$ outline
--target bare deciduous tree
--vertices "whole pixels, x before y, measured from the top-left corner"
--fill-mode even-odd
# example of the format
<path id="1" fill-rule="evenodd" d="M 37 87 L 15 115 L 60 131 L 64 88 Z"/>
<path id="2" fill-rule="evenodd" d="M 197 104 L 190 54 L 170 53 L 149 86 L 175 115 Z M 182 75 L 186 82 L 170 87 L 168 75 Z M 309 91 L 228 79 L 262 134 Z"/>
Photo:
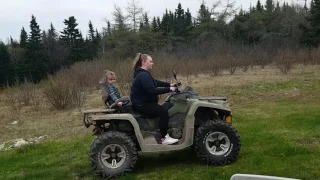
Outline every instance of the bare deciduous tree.
<path id="1" fill-rule="evenodd" d="M 128 7 L 127 5 L 126 9 L 128 13 L 128 16 L 127 16 L 132 22 L 133 23 L 132 28 L 135 33 L 138 26 L 139 22 L 141 22 L 143 18 L 142 19 L 143 15 L 143 9 L 140 5 L 139 7 L 139 1 L 137 0 L 130 0 L 132 1 L 128 2 Z"/>
<path id="2" fill-rule="evenodd" d="M 126 25 L 127 17 L 123 14 L 122 10 L 119 6 L 115 5 L 114 6 L 114 12 L 112 13 L 114 21 L 115 21 L 115 25 L 117 30 L 122 31 L 126 30 L 127 29 Z"/>
<path id="3" fill-rule="evenodd" d="M 222 21 L 226 21 L 226 20 L 237 12 L 237 8 L 235 8 L 235 1 L 232 1 L 228 0 L 224 3 L 223 4 L 221 0 L 219 0 L 213 4 L 211 10 L 211 14 L 215 20 Z M 223 10 L 221 12 L 217 12 L 216 10 L 219 6 L 223 6 Z"/>

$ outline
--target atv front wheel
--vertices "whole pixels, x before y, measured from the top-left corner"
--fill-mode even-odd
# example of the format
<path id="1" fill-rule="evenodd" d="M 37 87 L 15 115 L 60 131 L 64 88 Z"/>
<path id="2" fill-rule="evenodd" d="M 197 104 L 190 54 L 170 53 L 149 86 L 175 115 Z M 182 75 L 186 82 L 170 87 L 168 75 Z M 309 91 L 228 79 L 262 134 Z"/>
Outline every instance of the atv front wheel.
<path id="1" fill-rule="evenodd" d="M 91 167 L 96 174 L 108 179 L 114 177 L 118 176 L 123 175 L 128 172 L 131 172 L 135 165 L 138 158 L 136 146 L 132 139 L 124 133 L 115 131 L 111 131 L 100 135 L 93 143 L 89 152 Z"/>
<path id="2" fill-rule="evenodd" d="M 218 121 L 207 121 L 202 124 L 197 130 L 195 136 L 195 149 L 197 156 L 201 159 L 203 163 L 214 166 L 217 165 L 224 165 L 229 164 L 235 162 L 237 158 L 241 148 L 240 136 L 234 127 L 226 122 L 217 120 Z"/>

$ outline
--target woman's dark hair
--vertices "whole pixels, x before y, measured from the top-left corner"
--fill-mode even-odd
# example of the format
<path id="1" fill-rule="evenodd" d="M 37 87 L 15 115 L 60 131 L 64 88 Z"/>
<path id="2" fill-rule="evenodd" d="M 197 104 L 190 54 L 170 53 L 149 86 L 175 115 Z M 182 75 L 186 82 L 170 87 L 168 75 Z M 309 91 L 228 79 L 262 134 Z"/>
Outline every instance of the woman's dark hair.
<path id="1" fill-rule="evenodd" d="M 134 61 L 133 65 L 134 64 L 133 68 L 134 72 L 136 69 L 141 67 L 142 65 L 142 61 L 148 60 L 147 59 L 149 55 L 147 54 L 138 53 L 136 57 L 135 56 Z"/>

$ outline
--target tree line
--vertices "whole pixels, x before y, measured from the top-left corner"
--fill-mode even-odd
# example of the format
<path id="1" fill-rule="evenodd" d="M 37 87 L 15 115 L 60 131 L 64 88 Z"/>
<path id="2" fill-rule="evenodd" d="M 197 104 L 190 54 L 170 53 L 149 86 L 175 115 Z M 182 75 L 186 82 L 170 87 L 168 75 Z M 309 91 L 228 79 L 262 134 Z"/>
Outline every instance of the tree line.
<path id="1" fill-rule="evenodd" d="M 256 5 L 252 6 L 247 10 L 235 8 L 234 2 L 228 2 L 220 12 L 215 10 L 222 5 L 222 1 L 215 2 L 212 7 L 208 7 L 204 1 L 201 5 L 196 15 L 192 15 L 189 9 L 184 9 L 180 2 L 174 11 L 166 9 L 161 17 L 150 17 L 143 9 L 136 0 L 131 0 L 124 11 L 119 7 L 115 5 L 113 15 L 113 24 L 106 20 L 106 27 L 99 31 L 95 29 L 92 23 L 88 21 L 88 32 L 84 34 L 77 28 L 78 24 L 74 15 L 64 20 L 64 29 L 58 33 L 52 23 L 48 30 L 41 30 L 33 14 L 30 23 L 30 31 L 28 32 L 22 27 L 19 40 L 10 39 L 9 43 L 0 42 L 0 87 L 9 86 L 20 82 L 29 81 L 38 82 L 62 68 L 68 68 L 77 61 L 91 61 L 95 59 L 103 59 L 120 60 L 133 57 L 138 52 L 151 53 L 168 53 L 176 55 L 182 59 L 187 58 L 202 59 L 219 51 L 227 52 L 229 48 L 212 48 L 222 41 L 226 44 L 237 44 L 243 46 L 260 47 L 271 53 L 285 48 L 317 48 L 320 42 L 320 0 L 312 0 L 310 5 L 305 1 L 304 6 L 284 2 L 280 5 L 279 1 L 267 0 L 263 3 L 259 0 Z"/>

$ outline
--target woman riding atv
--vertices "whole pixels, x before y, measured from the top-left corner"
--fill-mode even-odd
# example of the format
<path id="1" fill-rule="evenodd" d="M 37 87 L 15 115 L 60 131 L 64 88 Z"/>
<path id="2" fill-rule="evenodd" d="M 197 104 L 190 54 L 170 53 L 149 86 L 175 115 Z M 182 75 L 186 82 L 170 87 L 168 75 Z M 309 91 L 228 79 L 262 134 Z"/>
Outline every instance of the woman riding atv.
<path id="1" fill-rule="evenodd" d="M 151 56 L 147 54 L 143 54 L 139 53 L 134 60 L 134 80 L 132 84 L 130 96 L 131 101 L 133 110 L 151 118 L 160 117 L 159 125 L 162 138 L 161 139 L 162 144 L 167 144 L 165 145 L 173 144 L 179 141 L 178 139 L 171 138 L 167 132 L 168 128 L 169 116 L 168 112 L 165 108 L 158 104 L 158 95 L 177 91 L 173 84 L 168 83 L 153 79 L 153 78 L 149 71 L 152 69 L 153 64 L 153 60 Z"/>

